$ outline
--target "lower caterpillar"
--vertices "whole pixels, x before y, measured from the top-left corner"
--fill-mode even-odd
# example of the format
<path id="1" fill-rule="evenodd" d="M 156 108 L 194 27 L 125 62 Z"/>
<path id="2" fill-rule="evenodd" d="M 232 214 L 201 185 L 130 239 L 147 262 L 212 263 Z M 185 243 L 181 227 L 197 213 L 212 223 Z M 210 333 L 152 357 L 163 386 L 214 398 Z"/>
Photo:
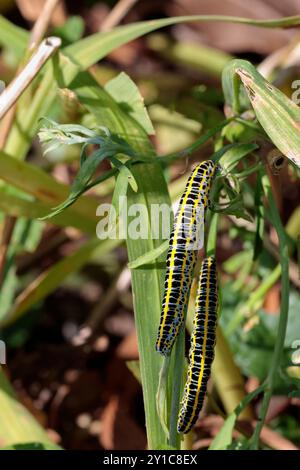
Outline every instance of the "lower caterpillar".
<path id="1" fill-rule="evenodd" d="M 214 257 L 207 257 L 202 263 L 199 278 L 199 282 L 196 300 L 195 312 L 189 357 L 189 364 L 186 384 L 178 418 L 177 429 L 179 433 L 188 433 L 197 420 L 202 407 L 207 387 L 207 383 L 210 376 L 211 367 L 214 357 L 218 303 L 218 298 L 217 277 L 216 262 Z"/>
<path id="2" fill-rule="evenodd" d="M 200 225 L 204 220 L 205 211 L 208 205 L 209 194 L 211 186 L 217 167 L 213 161 L 209 160 L 201 163 L 194 169 L 188 181 L 184 192 L 181 198 L 178 211 L 175 218 L 174 227 L 170 239 L 169 250 L 167 256 L 167 265 L 165 281 L 165 289 L 162 307 L 162 311 L 156 345 L 156 350 L 164 355 L 170 354 L 173 345 L 183 323 L 184 317 L 184 312 L 187 305 L 189 293 L 192 281 L 198 247 L 196 241 Z"/>

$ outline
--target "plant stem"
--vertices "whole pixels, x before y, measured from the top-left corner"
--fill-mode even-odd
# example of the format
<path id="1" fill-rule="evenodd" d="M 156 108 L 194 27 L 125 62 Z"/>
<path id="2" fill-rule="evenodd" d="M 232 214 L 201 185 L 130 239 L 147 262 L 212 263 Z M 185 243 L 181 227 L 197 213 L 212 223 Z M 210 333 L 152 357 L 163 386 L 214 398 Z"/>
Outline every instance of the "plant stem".
<path id="1" fill-rule="evenodd" d="M 274 386 L 276 376 L 280 363 L 283 350 L 288 319 L 289 301 L 289 259 L 287 239 L 271 189 L 270 182 L 266 174 L 263 177 L 263 188 L 269 202 L 271 219 L 279 238 L 280 261 L 281 267 L 281 282 L 282 286 L 281 291 L 281 297 L 280 316 L 276 340 L 273 356 L 268 376 L 266 380 L 264 396 L 260 412 L 259 419 L 250 442 L 250 448 L 254 450 L 258 448 L 260 435 L 267 413 Z"/>
<path id="2" fill-rule="evenodd" d="M 184 364 L 184 357 L 185 335 L 185 328 L 182 328 L 179 335 L 174 348 L 175 350 L 173 356 L 173 364 L 172 364 L 174 372 L 172 379 L 172 389 L 170 410 L 169 433 L 169 442 L 170 446 L 180 450 L 180 440 L 181 438 L 177 431 L 177 420 L 180 404 L 181 395 L 183 386 Z"/>
<path id="3" fill-rule="evenodd" d="M 211 214 L 211 215 L 209 232 L 207 240 L 206 249 L 206 256 L 215 256 L 217 238 L 217 234 L 219 218 L 219 214 L 218 213 L 215 213 Z"/>
<path id="4" fill-rule="evenodd" d="M 231 122 L 234 118 L 229 118 L 224 120 L 214 127 L 212 128 L 204 134 L 191 145 L 177 152 L 162 156 L 158 156 L 159 161 L 167 162 L 175 160 L 179 158 L 186 157 L 192 154 L 207 142 L 212 137 L 224 128 L 227 124 Z"/>
<path id="5" fill-rule="evenodd" d="M 259 287 L 250 294 L 247 302 L 240 308 L 236 312 L 230 320 L 226 328 L 226 334 L 228 335 L 232 334 L 245 318 L 245 317 L 250 318 L 257 310 L 263 303 L 264 298 L 267 293 L 272 287 L 276 282 L 280 276 L 281 272 L 281 264 L 278 264 L 270 274 L 259 286 Z"/>

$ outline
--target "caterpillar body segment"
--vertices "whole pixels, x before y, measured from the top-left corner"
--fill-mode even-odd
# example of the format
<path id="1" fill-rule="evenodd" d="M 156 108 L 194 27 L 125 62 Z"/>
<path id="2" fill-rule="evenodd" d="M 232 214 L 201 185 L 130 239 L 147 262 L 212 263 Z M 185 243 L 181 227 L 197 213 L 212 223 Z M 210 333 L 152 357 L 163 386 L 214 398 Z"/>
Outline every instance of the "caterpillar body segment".
<path id="1" fill-rule="evenodd" d="M 165 283 L 161 317 L 156 344 L 157 351 L 164 355 L 170 354 L 173 345 L 183 323 L 185 309 L 187 305 L 196 259 L 197 252 L 199 248 L 199 228 L 204 225 L 204 217 L 209 199 L 209 193 L 214 175 L 217 167 L 213 161 L 208 160 L 199 164 L 194 170 L 189 178 L 184 192 L 181 198 L 178 210 L 176 214 L 174 225 L 170 238 L 169 248 L 167 257 Z"/>
<path id="2" fill-rule="evenodd" d="M 202 407 L 207 387 L 207 383 L 210 376 L 211 367 L 214 357 L 218 303 L 217 273 L 216 268 L 216 262 L 214 257 L 208 257 L 202 262 L 196 299 L 196 305 L 189 357 L 189 364 L 186 384 L 179 414 L 177 428 L 178 432 L 185 433 L 189 432 L 197 420 Z"/>

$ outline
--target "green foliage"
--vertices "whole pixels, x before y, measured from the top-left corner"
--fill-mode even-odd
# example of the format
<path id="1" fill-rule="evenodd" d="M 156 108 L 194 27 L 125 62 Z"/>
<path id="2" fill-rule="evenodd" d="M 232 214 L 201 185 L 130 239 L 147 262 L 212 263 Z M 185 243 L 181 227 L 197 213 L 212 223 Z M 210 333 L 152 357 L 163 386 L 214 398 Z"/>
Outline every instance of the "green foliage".
<path id="1" fill-rule="evenodd" d="M 63 282 L 68 275 L 78 271 L 93 258 L 102 256 L 120 244 L 120 240 L 100 242 L 95 237 L 97 199 L 82 194 L 92 187 L 103 184 L 108 178 L 116 177 L 111 201 L 119 215 L 119 196 L 128 195 L 128 204 L 143 204 L 147 209 L 141 224 L 149 225 L 151 204 L 171 204 L 163 167 L 178 159 L 190 156 L 212 138 L 214 146 L 213 159 L 221 164 L 223 170 L 217 177 L 211 201 L 211 211 L 244 219 L 251 224 L 255 219 L 255 231 L 236 229 L 245 241 L 245 251 L 225 263 L 224 267 L 230 275 L 240 269 L 242 276 L 234 284 L 228 283 L 222 291 L 223 303 L 221 322 L 226 330 L 238 301 L 244 302 L 251 291 L 251 286 L 242 286 L 248 274 L 252 272 L 254 262 L 261 263 L 264 252 L 263 238 L 266 218 L 270 219 L 279 234 L 283 290 L 280 319 L 253 307 L 257 322 L 248 330 L 244 329 L 243 316 L 235 323 L 228 338 L 238 364 L 244 374 L 256 376 L 267 384 L 245 398 L 227 418 L 222 429 L 211 445 L 212 449 L 247 448 L 248 442 L 233 442 L 232 433 L 240 413 L 259 392 L 265 391 L 261 419 L 251 442 L 252 449 L 256 447 L 271 395 L 274 391 L 297 396 L 299 381 L 289 376 L 287 369 L 291 364 L 291 348 L 299 330 L 299 297 L 294 291 L 290 297 L 290 314 L 286 333 L 288 282 L 286 236 L 276 209 L 261 162 L 256 153 L 259 139 L 270 140 L 293 162 L 299 165 L 300 139 L 299 135 L 300 111 L 285 95 L 265 80 L 248 61 L 232 60 L 223 70 L 223 90 L 226 102 L 234 115 L 212 127 L 189 146 L 177 153 L 158 158 L 149 138 L 155 132 L 137 85 L 123 72 L 102 87 L 86 69 L 123 44 L 159 28 L 189 21 L 222 21 L 268 27 L 286 27 L 300 24 L 300 16 L 275 20 L 250 20 L 236 17 L 186 16 L 130 24 L 82 39 L 83 21 L 75 16 L 55 32 L 64 39 L 64 48 L 46 66 L 38 78 L 39 86 L 33 83 L 28 90 L 28 96 L 20 100 L 14 124 L 4 151 L 0 153 L 1 196 L 0 209 L 6 214 L 18 217 L 14 239 L 9 251 L 0 293 L 3 299 L 0 308 L 0 325 L 10 324 L 41 302 Z M 126 240 L 129 264 L 131 270 L 135 317 L 140 356 L 139 367 L 132 367 L 141 379 L 143 389 L 148 443 L 150 449 L 177 449 L 182 445 L 175 429 L 184 368 L 184 332 L 180 335 L 171 358 L 164 362 L 165 375 L 157 396 L 162 360 L 154 350 L 155 338 L 161 308 L 167 240 L 151 238 L 151 226 L 146 240 Z M 45 271 L 16 297 L 19 286 L 14 261 L 20 250 L 35 250 L 41 233 L 42 224 L 33 219 L 50 219 L 52 223 L 64 227 L 71 226 L 92 237 L 70 256 L 61 260 Z M 0 374 L 0 436 L 6 449 L 55 449 L 45 433 L 16 398 L 4 375 Z M 42 116 L 47 124 L 38 131 L 41 142 L 48 145 L 48 151 L 57 151 L 60 145 L 81 146 L 79 168 L 71 187 L 58 183 L 42 169 L 23 161 L 39 128 Z M 60 109 L 55 104 L 58 88 L 66 88 L 75 95 L 85 112 L 83 124 L 59 124 L 49 118 Z M 0 17 L 0 44 L 13 50 L 19 58 L 24 54 L 28 33 Z M 207 250 L 215 251 L 219 217 L 212 216 Z M 229 57 L 216 53 L 218 64 L 210 63 L 208 67 L 215 75 L 220 73 L 220 63 L 227 64 Z M 253 193 L 245 179 L 254 172 L 259 172 L 261 180 Z M 181 118 L 194 123 L 193 132 L 198 133 L 201 126 L 189 116 L 176 113 L 176 124 Z M 98 178 L 97 169 L 105 159 L 112 168 Z M 269 214 L 263 209 L 263 193 L 270 204 Z M 184 62 L 181 50 L 172 48 L 179 61 Z M 248 121 L 242 113 L 253 109 L 254 113 Z M 197 54 L 197 65 L 204 59 Z M 245 287 L 244 296 L 240 296 L 241 286 Z M 31 96 L 30 107 L 24 105 Z M 249 158 L 255 156 L 255 164 Z"/>
<path id="2" fill-rule="evenodd" d="M 258 377 L 261 383 L 265 380 L 268 374 L 275 344 L 279 318 L 275 311 L 273 315 L 260 310 L 256 314 L 251 329 L 246 329 L 241 325 L 231 334 L 227 338 L 234 353 L 236 361 L 245 375 Z M 281 363 L 278 365 L 282 371 L 277 374 L 275 388 L 275 393 L 288 393 L 294 386 L 293 381 L 284 373 L 284 369 L 292 365 L 291 356 L 293 351 L 292 346 L 295 340 L 299 339 L 300 321 L 298 313 L 300 306 L 300 296 L 296 291 L 292 291 L 290 296 L 289 311 L 289 317 L 284 345 L 284 352 Z M 237 302 L 236 299 L 237 293 L 233 288 L 232 284 L 228 284 L 223 288 L 222 301 L 222 313 L 221 322 L 226 332 L 226 326 L 232 315 L 232 312 Z"/>
<path id="3" fill-rule="evenodd" d="M 239 89 L 239 83 L 237 83 L 238 78 L 241 80 L 250 102 L 255 112 L 256 118 L 272 141 L 283 154 L 300 168 L 300 133 L 298 132 L 300 123 L 300 111 L 298 106 L 278 89 L 263 78 L 253 65 L 246 61 L 236 59 L 232 61 L 224 68 L 223 75 L 223 87 L 226 103 L 231 106 L 233 113 L 240 113 L 249 107 L 247 101 L 240 98 Z"/>

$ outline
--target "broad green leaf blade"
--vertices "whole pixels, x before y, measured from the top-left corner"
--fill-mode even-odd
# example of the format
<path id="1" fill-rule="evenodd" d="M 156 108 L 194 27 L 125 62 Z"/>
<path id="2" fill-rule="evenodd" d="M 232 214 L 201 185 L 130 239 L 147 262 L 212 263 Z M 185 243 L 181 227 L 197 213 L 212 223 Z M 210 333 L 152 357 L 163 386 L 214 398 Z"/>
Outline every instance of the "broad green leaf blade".
<path id="1" fill-rule="evenodd" d="M 105 89 L 119 105 L 121 109 L 125 106 L 125 110 L 134 120 L 140 124 L 147 134 L 154 134 L 155 132 L 151 121 L 144 105 L 144 101 L 136 84 L 132 81 L 128 75 L 123 72 L 121 72 L 117 77 L 111 80 L 106 84 Z M 124 102 L 124 96 L 126 96 L 126 100 Z"/>
<path id="2" fill-rule="evenodd" d="M 71 56 L 76 57 L 79 64 L 84 68 L 86 68 L 99 60 L 121 45 L 126 43 L 151 32 L 164 27 L 186 22 L 210 22 L 214 21 L 221 22 L 253 25 L 258 27 L 271 28 L 294 26 L 300 24 L 300 16 L 289 17 L 273 20 L 255 20 L 247 18 L 241 18 L 232 16 L 210 15 L 196 15 L 194 16 L 180 16 L 135 23 L 115 28 L 111 31 L 103 33 L 103 32 L 90 36 L 75 44 L 70 46 L 66 49 L 66 53 Z M 101 43 L 101 50 L 96 48 Z"/>
<path id="3" fill-rule="evenodd" d="M 59 450 L 60 448 L 51 442 L 43 428 L 41 427 L 29 412 L 18 400 L 15 393 L 2 370 L 0 368 L 0 440 L 2 446 L 14 446 L 12 445 L 31 443 L 34 441 L 38 442 L 44 446 L 47 447 Z"/>
<path id="4" fill-rule="evenodd" d="M 79 270 L 94 257 L 101 256 L 112 249 L 121 242 L 118 240 L 110 240 L 100 241 L 97 239 L 91 239 L 71 255 L 62 259 L 46 271 L 41 274 L 30 284 L 25 289 L 16 299 L 13 307 L 0 324 L 1 327 L 11 323 L 21 316 L 34 305 L 59 287 L 68 275 Z"/>
<path id="5" fill-rule="evenodd" d="M 79 100 L 94 116 L 96 123 L 106 126 L 113 132 L 125 139 L 137 154 L 148 157 L 149 163 L 135 164 L 130 168 L 139 189 L 135 192 L 128 186 L 127 199 L 128 208 L 133 204 L 139 204 L 145 208 L 140 217 L 141 226 L 146 227 L 147 239 L 136 239 L 126 238 L 129 262 L 160 246 L 163 241 L 159 235 L 159 239 L 153 239 L 150 231 L 151 219 L 151 204 L 163 204 L 171 205 L 166 184 L 160 164 L 154 160 L 154 151 L 143 128 L 126 112 L 124 107 L 120 107 L 108 93 L 96 83 L 88 73 L 81 73 L 72 84 L 72 89 L 76 94 Z M 155 350 L 155 340 L 160 316 L 164 275 L 164 269 L 159 258 L 149 267 L 134 269 L 132 273 L 132 285 L 134 296 L 134 308 L 139 347 L 141 376 L 143 388 L 148 444 L 149 448 L 156 449 L 159 445 L 166 444 L 166 438 L 156 411 L 156 395 L 160 368 L 162 360 Z M 127 222 L 131 223 L 133 219 L 129 217 Z M 183 361 L 183 357 L 178 359 Z"/>
<path id="6" fill-rule="evenodd" d="M 239 107 L 239 102 L 237 76 L 241 80 L 256 115 L 257 119 L 276 147 L 288 158 L 300 168 L 300 110 L 298 106 L 278 89 L 267 81 L 256 69 L 251 63 L 243 60 L 236 59 L 229 63 L 223 71 L 223 86 L 225 97 L 227 104 L 235 107 Z"/>
<path id="7" fill-rule="evenodd" d="M 134 306 L 139 348 L 141 373 L 143 388 L 149 449 L 157 449 L 159 445 L 166 444 L 166 438 L 157 415 L 156 406 L 156 397 L 161 359 L 155 349 L 155 343 L 159 321 L 163 291 L 164 271 L 158 259 L 151 266 L 143 267 L 132 270 L 132 283 L 134 295 Z M 142 164 L 135 167 L 133 172 L 139 188 L 137 194 L 129 189 L 128 194 L 128 207 L 132 204 L 143 204 L 148 211 L 143 215 L 142 224 L 150 225 L 151 221 L 150 213 L 152 204 L 170 203 L 164 178 L 159 164 Z M 151 238 L 150 232 L 147 240 L 135 240 L 127 239 L 127 246 L 129 262 L 160 246 L 162 242 L 161 237 L 157 240 Z M 179 362 L 185 359 L 178 357 Z"/>

